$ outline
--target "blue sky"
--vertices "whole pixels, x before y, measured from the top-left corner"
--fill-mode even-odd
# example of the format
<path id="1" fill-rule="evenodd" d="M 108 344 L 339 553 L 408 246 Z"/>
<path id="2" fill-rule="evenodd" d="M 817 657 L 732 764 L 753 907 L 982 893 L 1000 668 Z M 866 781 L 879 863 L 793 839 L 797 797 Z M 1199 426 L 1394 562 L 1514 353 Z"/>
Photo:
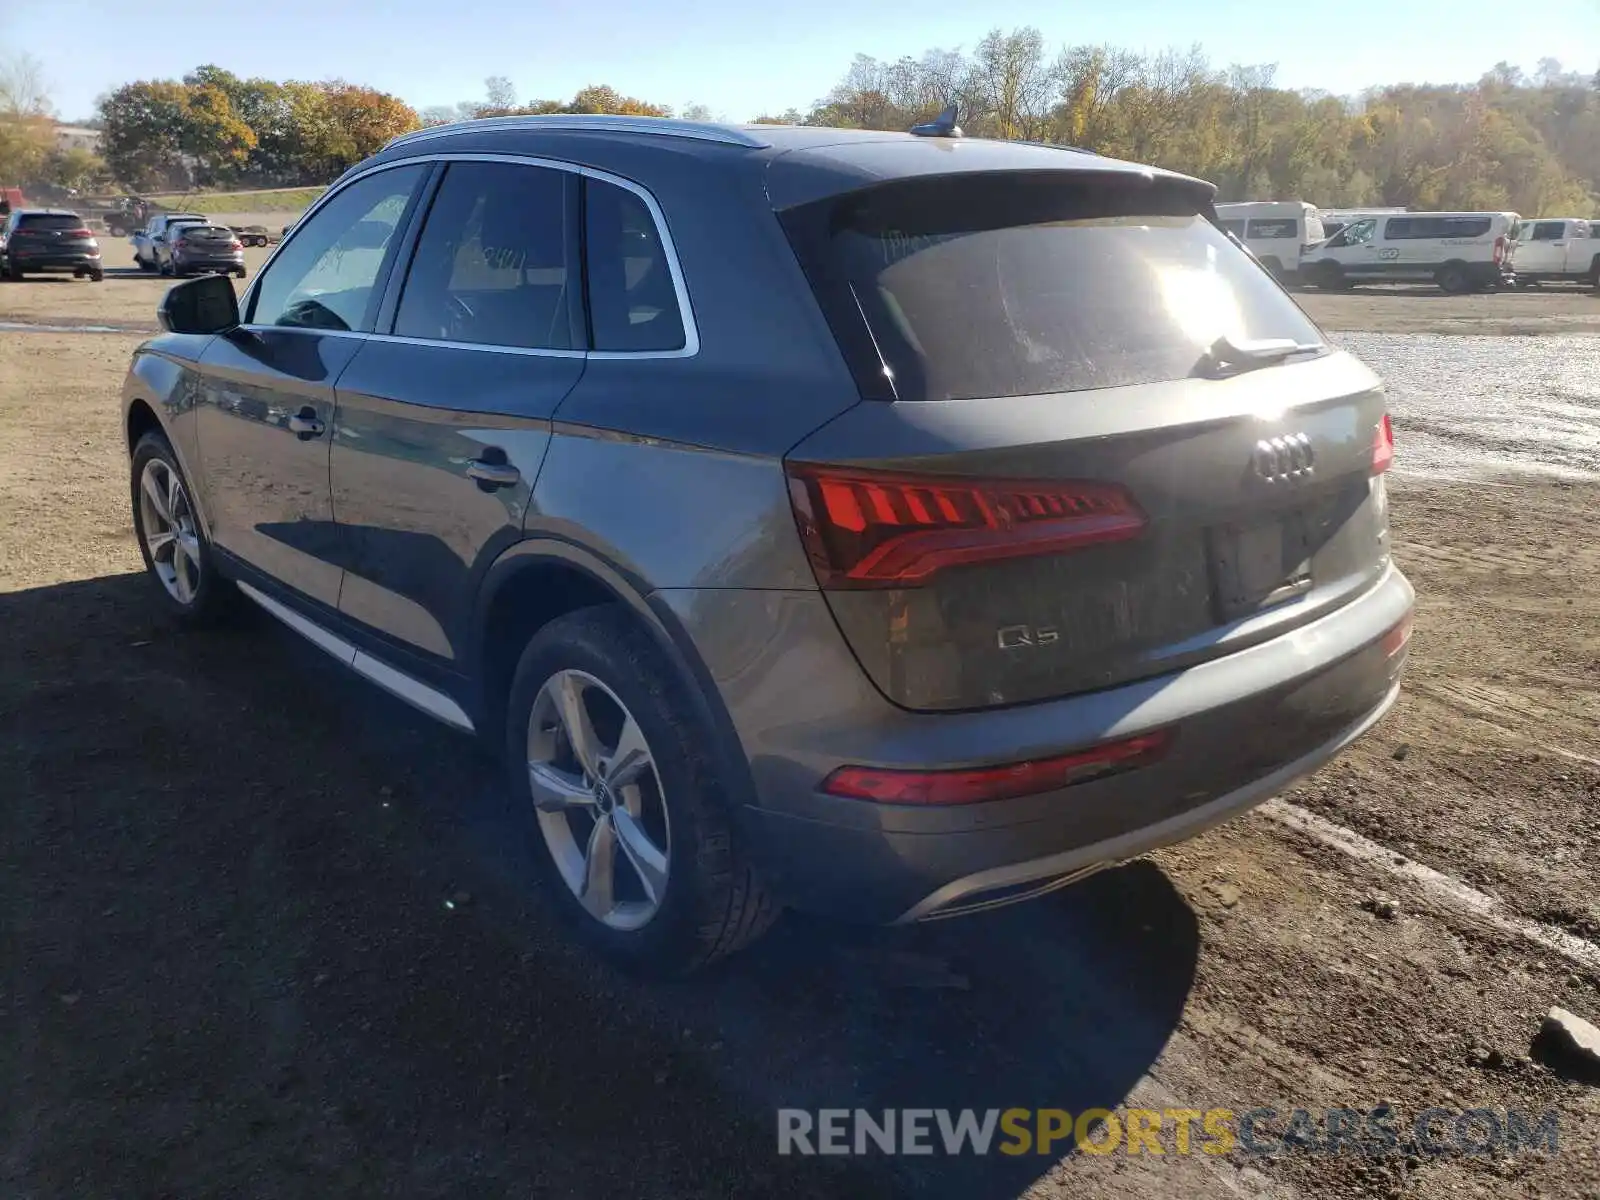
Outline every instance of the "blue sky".
<path id="1" fill-rule="evenodd" d="M 734 121 L 813 102 L 841 76 L 856 51 L 890 59 L 934 47 L 971 47 L 989 27 L 1038 26 L 1050 42 L 1104 42 L 1148 51 L 1200 42 L 1216 63 L 1276 63 L 1280 85 L 1352 93 L 1374 83 L 1471 81 L 1502 58 L 1530 70 L 1546 55 L 1589 73 L 1600 68 L 1600 0 L 1550 0 L 1527 9 L 1474 0 L 1341 0 L 1303 5 L 1240 0 L 1122 0 L 1096 5 L 1004 0 L 972 5 L 922 0 L 824 0 L 765 8 L 724 0 L 674 6 L 653 0 L 272 0 L 263 3 L 178 6 L 196 20 L 170 20 L 161 8 L 119 0 L 0 0 L 0 56 L 24 48 L 42 61 L 57 109 L 67 119 L 90 114 L 96 95 L 133 78 L 177 77 L 195 65 L 211 61 L 245 76 L 314 79 L 341 77 L 395 93 L 418 108 L 482 96 L 484 77 L 507 75 L 523 98 L 566 98 L 588 83 L 608 83 L 624 92 L 679 107 L 695 101 Z"/>

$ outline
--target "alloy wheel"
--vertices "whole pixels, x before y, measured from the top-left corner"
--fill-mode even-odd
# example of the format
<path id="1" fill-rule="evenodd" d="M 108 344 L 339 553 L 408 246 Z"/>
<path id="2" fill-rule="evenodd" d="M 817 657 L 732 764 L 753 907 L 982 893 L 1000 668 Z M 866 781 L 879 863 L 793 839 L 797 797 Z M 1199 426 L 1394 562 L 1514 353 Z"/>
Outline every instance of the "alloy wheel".
<path id="1" fill-rule="evenodd" d="M 614 692 L 593 676 L 579 670 L 561 670 L 547 679 L 532 703 L 527 732 L 527 771 L 538 823 L 547 848 L 562 879 L 584 910 L 607 928 L 626 932 L 640 929 L 656 915 L 665 896 L 669 874 L 670 824 L 655 760 L 639 724 Z"/>
<path id="2" fill-rule="evenodd" d="M 180 477 L 170 464 L 159 458 L 152 458 L 145 466 L 140 479 L 140 511 L 143 539 L 156 575 L 170 596 L 183 606 L 192 604 L 200 586 L 202 575 L 199 538 L 192 507 Z"/>

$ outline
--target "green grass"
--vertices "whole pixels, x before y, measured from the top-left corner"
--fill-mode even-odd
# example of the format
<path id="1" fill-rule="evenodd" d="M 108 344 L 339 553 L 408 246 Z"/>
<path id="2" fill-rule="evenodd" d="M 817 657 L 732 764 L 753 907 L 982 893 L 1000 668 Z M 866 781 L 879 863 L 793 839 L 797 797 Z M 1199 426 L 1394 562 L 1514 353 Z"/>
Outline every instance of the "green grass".
<path id="1" fill-rule="evenodd" d="M 199 190 L 194 192 L 155 194 L 147 197 L 151 202 L 168 208 L 208 206 L 222 211 L 257 212 L 299 212 L 308 207 L 320 197 L 326 189 L 322 187 L 310 187 L 245 191 Z"/>

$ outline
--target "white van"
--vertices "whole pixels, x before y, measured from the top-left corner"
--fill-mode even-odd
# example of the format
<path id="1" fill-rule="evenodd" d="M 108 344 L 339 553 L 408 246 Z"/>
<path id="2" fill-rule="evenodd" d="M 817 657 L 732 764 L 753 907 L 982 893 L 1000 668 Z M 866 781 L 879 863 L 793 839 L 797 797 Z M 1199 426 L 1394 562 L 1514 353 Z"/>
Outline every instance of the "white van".
<path id="1" fill-rule="evenodd" d="M 1514 261 L 1517 282 L 1563 281 L 1584 282 L 1600 288 L 1600 223 L 1574 218 L 1542 218 L 1522 222 L 1516 234 L 1517 243 Z"/>
<path id="2" fill-rule="evenodd" d="M 1358 217 L 1321 245 L 1306 248 L 1301 261 L 1303 280 L 1325 289 L 1343 289 L 1360 282 L 1432 281 L 1447 292 L 1458 293 L 1512 282 L 1512 257 L 1520 216 L 1510 212 L 1451 213 L 1407 213 L 1398 215 Z"/>
<path id="3" fill-rule="evenodd" d="M 1293 276 L 1300 270 L 1302 247 L 1323 241 L 1325 236 L 1316 208 L 1308 203 L 1294 201 L 1221 203 L 1215 206 L 1220 225 L 1245 245 L 1269 271 L 1278 276 Z"/>

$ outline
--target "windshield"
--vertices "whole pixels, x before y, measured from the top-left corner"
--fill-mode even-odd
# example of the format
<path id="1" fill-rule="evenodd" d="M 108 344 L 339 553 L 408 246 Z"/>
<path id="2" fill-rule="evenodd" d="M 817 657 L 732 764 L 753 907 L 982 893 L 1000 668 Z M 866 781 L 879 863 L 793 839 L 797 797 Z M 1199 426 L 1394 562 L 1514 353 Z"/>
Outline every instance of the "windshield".
<path id="1" fill-rule="evenodd" d="M 1268 275 L 1195 208 L 1191 193 L 1139 190 L 1054 172 L 980 177 L 933 177 L 874 188 L 784 218 L 866 395 L 880 394 L 885 374 L 897 399 L 955 399 L 1062 392 L 1173 380 L 1190 374 L 1199 355 L 1223 336 L 1235 342 L 1273 338 L 1320 345 L 1320 332 Z M 862 354 L 856 331 L 864 318 L 878 362 Z"/>

